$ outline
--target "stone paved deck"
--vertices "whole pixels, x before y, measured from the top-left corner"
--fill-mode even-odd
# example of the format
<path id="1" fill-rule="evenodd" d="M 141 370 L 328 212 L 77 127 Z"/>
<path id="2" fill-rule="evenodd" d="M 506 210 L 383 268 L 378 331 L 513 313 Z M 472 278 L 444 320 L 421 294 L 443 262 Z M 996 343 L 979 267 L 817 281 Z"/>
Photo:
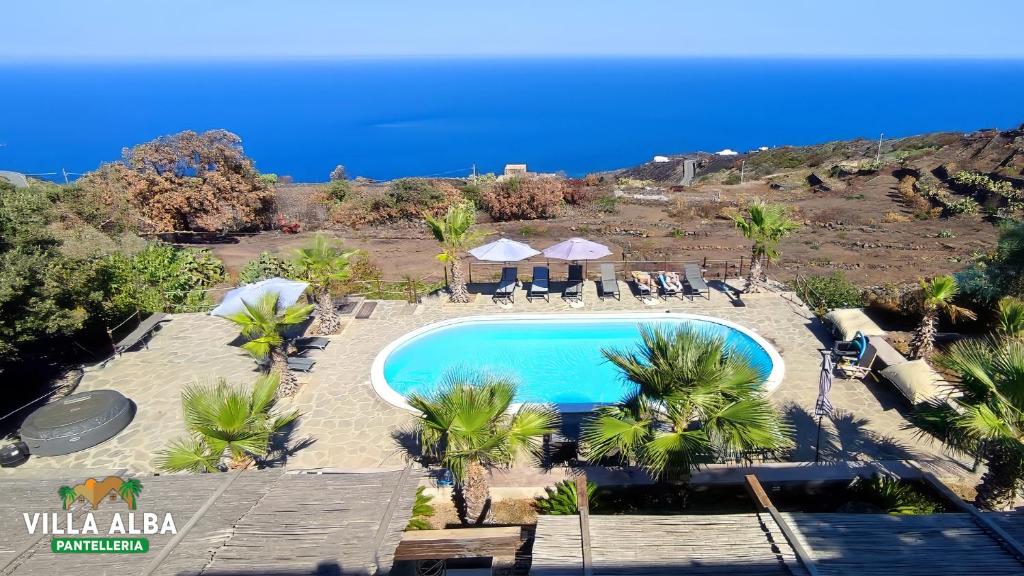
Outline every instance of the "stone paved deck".
<path id="1" fill-rule="evenodd" d="M 404 463 L 404 454 L 393 437 L 412 423 L 410 414 L 379 399 L 369 383 L 369 369 L 374 357 L 388 342 L 420 326 L 448 318 L 476 314 L 539 312 L 656 311 L 686 312 L 716 316 L 744 325 L 776 345 L 786 363 L 785 381 L 771 396 L 796 426 L 797 447 L 791 458 L 801 461 L 814 460 L 817 425 L 813 413 L 820 363 L 819 349 L 832 341 L 811 313 L 790 296 L 773 293 L 745 296 L 746 308 L 734 307 L 724 293 L 714 292 L 711 301 L 658 301 L 651 306 L 630 297 L 624 283 L 622 301 L 597 299 L 592 282 L 587 284 L 584 307 L 575 309 L 557 298 L 529 303 L 521 296 L 513 306 L 497 306 L 483 293 L 467 306 L 433 300 L 418 306 L 397 302 L 381 302 L 369 320 L 351 320 L 325 351 L 311 354 L 318 362 L 313 372 L 302 376 L 303 388 L 289 403 L 303 412 L 292 441 L 308 439 L 310 443 L 290 456 L 288 467 L 351 469 L 394 466 Z M 233 382 L 251 382 L 255 375 L 253 362 L 229 343 L 237 333 L 228 321 L 199 314 L 178 315 L 153 338 L 149 349 L 125 354 L 101 370 L 87 373 L 79 389 L 115 388 L 136 401 L 139 415 L 123 433 L 99 447 L 63 457 L 35 458 L 14 471 L 47 468 L 122 468 L 141 473 L 153 472 L 153 453 L 181 433 L 180 390 L 191 381 L 222 376 Z M 838 412 L 833 421 L 825 420 L 821 448 L 822 460 L 943 459 L 937 446 L 919 441 L 905 428 L 904 403 L 887 385 L 836 379 L 831 399 Z"/>

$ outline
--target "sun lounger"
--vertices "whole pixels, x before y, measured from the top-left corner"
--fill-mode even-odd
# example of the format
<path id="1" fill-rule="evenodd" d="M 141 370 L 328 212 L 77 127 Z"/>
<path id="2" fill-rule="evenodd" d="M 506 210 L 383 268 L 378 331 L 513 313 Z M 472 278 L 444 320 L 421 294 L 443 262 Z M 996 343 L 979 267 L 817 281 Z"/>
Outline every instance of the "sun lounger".
<path id="1" fill-rule="evenodd" d="M 504 267 L 499 282 L 498 287 L 492 297 L 493 302 L 504 301 L 510 303 L 514 303 L 514 293 L 517 286 L 517 268 L 513 267 Z"/>
<path id="2" fill-rule="evenodd" d="M 583 278 L 582 265 L 576 265 L 569 265 L 567 281 L 562 296 L 564 300 L 583 302 Z"/>
<path id="3" fill-rule="evenodd" d="M 652 296 L 652 287 L 653 281 L 649 273 L 640 271 L 633 271 L 630 272 L 636 292 L 638 298 L 641 299 Z M 658 286 L 654 285 L 653 288 L 656 290 Z"/>
<path id="4" fill-rule="evenodd" d="M 288 368 L 291 370 L 303 372 L 310 372 L 316 363 L 313 359 L 301 357 L 289 357 L 287 363 Z"/>
<path id="5" fill-rule="evenodd" d="M 695 264 L 683 264 L 684 284 L 689 287 L 689 291 L 692 300 L 694 294 L 700 295 L 705 293 L 708 300 L 710 300 L 710 289 L 704 279 L 701 268 Z"/>
<path id="6" fill-rule="evenodd" d="M 667 299 L 670 296 L 679 296 L 682 300 L 684 296 L 682 286 L 677 286 L 672 283 L 667 275 L 672 273 L 662 271 L 655 273 L 661 290 L 662 296 Z"/>
<path id="7" fill-rule="evenodd" d="M 113 351 L 115 355 L 119 355 L 129 350 L 141 342 L 148 346 L 148 340 L 152 333 L 160 327 L 161 323 L 170 320 L 164 313 L 154 313 L 142 320 L 141 320 L 136 328 L 115 343 L 113 343 Z M 112 338 L 113 331 L 109 329 L 108 333 Z M 139 316 L 139 312 L 137 314 L 133 316 Z"/>
<path id="8" fill-rule="evenodd" d="M 548 267 L 542 266 L 533 267 L 533 274 L 530 287 L 527 293 L 527 299 L 529 302 L 533 298 L 543 298 L 547 301 L 550 301 L 549 286 L 550 272 Z"/>
<path id="9" fill-rule="evenodd" d="M 604 263 L 600 265 L 601 278 L 598 284 L 599 290 L 599 297 L 602 299 L 607 296 L 611 296 L 620 301 L 620 293 L 616 276 L 613 264 L 608 263 Z"/>
<path id="10" fill-rule="evenodd" d="M 330 342 L 329 338 L 319 337 L 301 337 L 294 340 L 293 344 L 297 349 L 302 350 L 313 349 L 324 350 Z"/>

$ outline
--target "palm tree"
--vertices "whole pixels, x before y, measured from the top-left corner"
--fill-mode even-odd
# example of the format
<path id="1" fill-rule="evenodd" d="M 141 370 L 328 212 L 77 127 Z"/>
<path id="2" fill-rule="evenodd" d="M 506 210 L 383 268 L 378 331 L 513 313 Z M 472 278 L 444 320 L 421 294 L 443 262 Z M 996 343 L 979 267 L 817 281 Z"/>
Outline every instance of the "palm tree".
<path id="1" fill-rule="evenodd" d="M 761 260 L 774 261 L 779 257 L 778 243 L 799 227 L 799 223 L 789 218 L 785 206 L 778 204 L 766 204 L 763 200 L 749 204 L 746 216 L 738 215 L 733 218 L 736 226 L 746 238 L 753 241 L 749 271 L 745 293 L 755 293 L 761 291 L 764 275 Z"/>
<path id="2" fill-rule="evenodd" d="M 128 504 L 129 508 L 133 510 L 136 509 L 137 498 L 142 490 L 142 484 L 138 479 L 130 478 L 123 481 L 117 490 L 122 499 Z"/>
<path id="3" fill-rule="evenodd" d="M 469 295 L 462 274 L 461 251 L 479 239 L 480 235 L 471 229 L 475 222 L 476 209 L 472 201 L 465 201 L 450 205 L 443 220 L 436 219 L 430 215 L 426 215 L 426 221 L 435 238 L 442 245 L 442 251 L 437 257 L 440 262 L 450 264 L 451 269 L 450 288 L 450 302 L 463 303 L 469 302 Z"/>
<path id="4" fill-rule="evenodd" d="M 415 394 L 409 397 L 409 404 L 421 413 L 417 425 L 418 435 L 426 455 L 438 458 L 451 472 L 455 482 L 453 497 L 464 524 L 490 523 L 491 518 L 488 467 L 510 467 L 521 454 L 539 457 L 542 437 L 556 430 L 559 420 L 557 412 L 551 406 L 523 404 L 514 412 L 509 412 L 517 389 L 511 380 L 492 375 L 467 372 L 452 372 L 447 375 L 440 389 L 430 396 Z"/>
<path id="5" fill-rule="evenodd" d="M 318 331 L 322 335 L 336 334 L 341 329 L 341 320 L 334 307 L 331 289 L 336 283 L 346 280 L 349 276 L 350 259 L 359 251 L 343 251 L 325 236 L 318 234 L 311 245 L 297 250 L 295 264 L 298 277 L 310 283 L 316 303 Z"/>
<path id="6" fill-rule="evenodd" d="M 1024 300 L 1012 297 L 1003 297 L 998 304 L 998 323 L 997 332 L 1000 337 L 1006 339 L 1024 339 Z"/>
<path id="7" fill-rule="evenodd" d="M 603 351 L 605 358 L 619 369 L 633 390 L 616 405 L 599 408 L 584 424 L 582 437 L 591 461 L 615 455 L 631 464 L 638 464 L 657 477 L 679 479 L 697 466 L 731 457 L 743 457 L 753 451 L 778 451 L 791 446 L 791 431 L 762 392 L 762 378 L 744 351 L 726 347 L 724 338 L 693 327 L 683 327 L 673 330 L 641 325 L 642 344 L 632 351 L 607 349 Z"/>
<path id="8" fill-rule="evenodd" d="M 62 508 L 66 511 L 71 505 L 77 498 L 77 494 L 72 487 L 64 485 L 60 487 L 58 491 L 59 496 L 62 502 Z"/>
<path id="9" fill-rule="evenodd" d="M 940 313 L 945 313 L 952 323 L 962 318 L 973 320 L 977 317 L 973 312 L 966 308 L 955 305 L 953 301 L 959 292 L 959 287 L 954 277 L 947 275 L 934 278 L 930 281 L 920 280 L 919 303 L 922 313 L 922 319 L 911 340 L 909 347 L 910 356 L 915 359 L 930 356 L 934 350 L 934 343 L 937 330 L 937 323 Z"/>
<path id="10" fill-rule="evenodd" d="M 242 335 L 247 341 L 241 346 L 257 359 L 263 360 L 270 359 L 266 364 L 267 371 L 276 374 L 281 384 L 279 390 L 281 396 L 291 396 L 297 388 L 297 380 L 287 366 L 287 341 L 283 334 L 288 328 L 306 320 L 313 309 L 312 305 L 296 304 L 280 312 L 278 307 L 279 293 L 267 293 L 254 303 L 242 301 L 244 310 L 227 318 L 240 326 Z"/>
<path id="11" fill-rule="evenodd" d="M 951 394 L 947 400 L 934 400 L 918 408 L 911 416 L 912 422 L 923 431 L 935 436 L 953 451 L 980 459 L 987 469 L 978 488 L 975 503 L 980 509 L 1001 510 L 1012 504 L 1024 480 L 1024 341 L 1014 340 L 1006 342 L 963 341 L 953 344 L 946 353 L 936 357 L 937 364 L 958 376 L 950 380 Z"/>
<path id="12" fill-rule="evenodd" d="M 213 472 L 231 469 L 243 469 L 268 453 L 271 440 L 279 431 L 298 417 L 298 411 L 280 414 L 275 409 L 275 399 L 279 381 L 276 375 L 262 375 L 251 389 L 244 387 L 232 388 L 222 378 L 213 386 L 191 385 L 182 392 L 182 405 L 184 420 L 189 436 L 172 442 L 157 458 L 157 467 L 167 471 Z"/>

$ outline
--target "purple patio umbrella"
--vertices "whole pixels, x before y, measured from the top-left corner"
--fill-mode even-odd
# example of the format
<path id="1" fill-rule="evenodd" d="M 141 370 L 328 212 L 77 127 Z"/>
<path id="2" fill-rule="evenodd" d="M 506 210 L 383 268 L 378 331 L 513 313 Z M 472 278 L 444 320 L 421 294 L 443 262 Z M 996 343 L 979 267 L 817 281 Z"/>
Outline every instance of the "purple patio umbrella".
<path id="1" fill-rule="evenodd" d="M 543 253 L 546 257 L 569 261 L 594 260 L 613 254 L 607 247 L 601 244 L 580 238 L 571 238 L 569 239 L 544 249 Z"/>
<path id="2" fill-rule="evenodd" d="M 495 262 L 510 262 L 522 260 L 541 253 L 526 244 L 503 238 L 501 238 L 493 242 L 480 246 L 469 251 L 471 255 L 479 260 Z"/>

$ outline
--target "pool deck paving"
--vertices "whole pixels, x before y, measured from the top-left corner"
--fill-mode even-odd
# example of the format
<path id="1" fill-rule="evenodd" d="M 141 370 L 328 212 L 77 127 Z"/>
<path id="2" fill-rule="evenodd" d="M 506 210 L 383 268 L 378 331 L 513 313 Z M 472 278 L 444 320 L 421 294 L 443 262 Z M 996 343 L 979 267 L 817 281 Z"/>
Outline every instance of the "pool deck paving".
<path id="1" fill-rule="evenodd" d="M 553 294 L 550 303 L 539 299 L 528 303 L 520 290 L 513 305 L 497 305 L 485 294 L 477 294 L 470 304 L 452 304 L 435 297 L 417 305 L 394 301 L 379 302 L 370 319 L 349 318 L 343 332 L 330 338 L 328 349 L 308 354 L 318 362 L 311 373 L 300 375 L 301 390 L 282 405 L 303 413 L 289 439 L 291 448 L 286 466 L 293 469 L 352 470 L 403 466 L 407 457 L 402 445 L 413 425 L 413 415 L 382 400 L 370 385 L 370 367 L 377 354 L 391 341 L 417 328 L 443 320 L 469 315 L 518 313 L 677 312 L 708 315 L 735 322 L 759 334 L 777 348 L 786 363 L 784 382 L 770 395 L 794 426 L 797 446 L 787 459 L 814 462 L 818 428 L 813 412 L 817 395 L 821 356 L 819 351 L 832 343 L 820 321 L 791 294 L 774 292 L 743 296 L 745 307 L 736 307 L 726 294 L 714 290 L 711 298 L 657 300 L 646 303 L 631 297 L 625 283 L 621 283 L 622 300 L 598 300 L 593 283 L 587 282 L 583 307 L 568 304 Z M 123 354 L 103 368 L 87 371 L 77 391 L 112 388 L 133 399 L 138 409 L 135 419 L 120 435 L 96 447 L 65 456 L 31 459 L 19 468 L 2 470 L 1 475 L 43 473 L 50 470 L 122 470 L 142 474 L 155 473 L 155 452 L 183 434 L 179 395 L 186 385 L 223 377 L 233 383 L 251 383 L 257 374 L 253 360 L 233 344 L 238 332 L 227 320 L 202 314 L 177 314 L 153 337 L 148 348 Z M 906 404 L 892 388 L 880 382 L 836 379 L 830 396 L 837 414 L 823 419 L 820 454 L 823 461 L 914 460 L 930 462 L 955 474 L 959 468 L 936 444 L 918 438 L 905 421 Z"/>

